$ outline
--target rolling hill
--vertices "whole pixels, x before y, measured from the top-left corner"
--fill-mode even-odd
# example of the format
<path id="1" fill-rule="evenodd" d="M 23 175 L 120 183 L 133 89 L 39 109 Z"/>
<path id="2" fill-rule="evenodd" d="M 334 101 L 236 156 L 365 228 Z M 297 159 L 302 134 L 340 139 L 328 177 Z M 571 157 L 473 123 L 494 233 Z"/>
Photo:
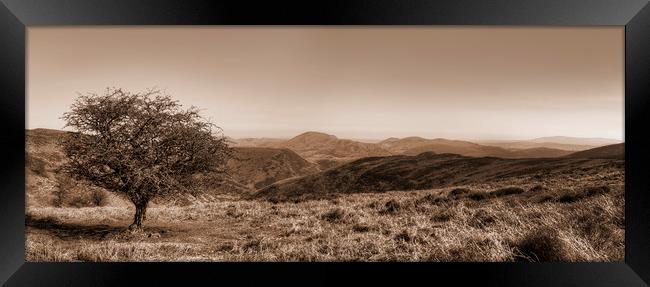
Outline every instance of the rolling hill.
<path id="1" fill-rule="evenodd" d="M 379 143 L 380 146 L 388 150 L 393 154 L 416 155 L 424 152 L 445 153 L 450 153 L 475 157 L 483 157 L 487 156 L 507 158 L 534 158 L 557 157 L 567 155 L 571 153 L 571 151 L 547 148 L 508 149 L 496 146 L 482 145 L 475 143 L 466 141 L 442 139 L 441 138 L 433 139 L 426 139 L 418 137 L 410 137 L 402 139 L 391 138 Z"/>
<path id="2" fill-rule="evenodd" d="M 235 139 L 229 138 L 230 142 L 236 147 L 278 147 L 282 145 L 282 143 L 286 142 L 286 139 L 270 138 L 243 138 Z"/>
<path id="3" fill-rule="evenodd" d="M 625 159 L 625 148 L 624 143 L 619 143 L 621 144 L 616 144 L 604 146 L 588 150 L 577 152 L 571 154 L 566 156 L 568 158 L 580 158 L 603 159 Z"/>
<path id="4" fill-rule="evenodd" d="M 573 137 L 557 136 L 555 137 L 544 137 L 527 140 L 515 140 L 511 141 L 491 140 L 477 141 L 477 143 L 484 145 L 500 147 L 508 149 L 519 149 L 542 148 L 556 149 L 570 151 L 583 151 L 601 146 L 619 143 L 619 141 L 613 139 L 599 138 L 585 138 Z"/>
<path id="5" fill-rule="evenodd" d="M 306 132 L 277 145 L 278 147 L 287 148 L 295 152 L 304 158 L 319 165 L 321 169 L 325 169 L 360 158 L 372 156 L 383 156 L 390 155 L 390 153 L 376 144 L 360 142 L 346 139 L 340 139 L 335 136 L 317 132 Z"/>
<path id="6" fill-rule="evenodd" d="M 235 147 L 233 157 L 228 161 L 226 166 L 228 174 L 236 181 L 252 189 L 258 189 L 280 180 L 289 178 L 302 176 L 320 171 L 317 165 L 307 161 L 294 152 L 288 149 L 266 148 L 240 147 Z"/>
<path id="7" fill-rule="evenodd" d="M 491 157 L 468 157 L 455 154 L 435 154 L 430 151 L 415 156 L 401 155 L 382 157 L 370 157 L 357 160 L 329 170 L 299 178 L 281 181 L 260 190 L 255 196 L 263 198 L 282 200 L 300 197 L 307 198 L 318 198 L 332 194 L 343 193 L 378 192 L 398 190 L 414 190 L 445 187 L 479 183 L 493 183 L 505 180 L 522 180 L 526 182 L 535 182 L 534 178 L 542 178 L 552 173 L 561 175 L 580 174 L 586 171 L 610 168 L 622 168 L 625 161 L 617 159 L 598 159 L 582 158 L 578 155 L 570 158 L 518 159 L 510 159 Z"/>
<path id="8" fill-rule="evenodd" d="M 529 140 L 529 142 L 538 143 L 554 143 L 570 145 L 584 145 L 597 147 L 600 146 L 615 144 L 620 143 L 620 141 L 612 139 L 602 138 L 582 138 L 578 137 L 556 136 L 551 137 L 542 137 Z"/>
<path id="9" fill-rule="evenodd" d="M 480 141 L 476 142 L 483 145 L 499 147 L 507 149 L 527 149 L 542 148 L 562 150 L 574 152 L 579 151 L 590 149 L 597 147 L 598 146 L 586 145 L 580 145 L 566 144 L 551 142 L 542 142 L 520 141 Z"/>
<path id="10" fill-rule="evenodd" d="M 565 156 L 576 150 L 584 150 L 587 146 L 577 147 L 563 144 L 545 143 L 540 144 L 529 143 L 522 147 L 510 147 L 493 144 L 479 144 L 467 141 L 438 138 L 434 139 L 427 139 L 420 137 L 390 138 L 376 143 L 355 141 L 347 139 L 341 139 L 333 135 L 317 132 L 306 132 L 288 140 L 262 138 L 258 139 L 251 138 L 235 140 L 237 146 L 286 148 L 295 152 L 305 159 L 317 164 L 321 170 L 331 168 L 360 158 L 376 156 L 401 155 L 416 155 L 424 152 L 445 153 L 451 153 L 475 157 L 483 157 L 487 156 L 507 158 L 540 158 Z M 565 147 L 567 149 L 554 148 L 550 146 Z"/>

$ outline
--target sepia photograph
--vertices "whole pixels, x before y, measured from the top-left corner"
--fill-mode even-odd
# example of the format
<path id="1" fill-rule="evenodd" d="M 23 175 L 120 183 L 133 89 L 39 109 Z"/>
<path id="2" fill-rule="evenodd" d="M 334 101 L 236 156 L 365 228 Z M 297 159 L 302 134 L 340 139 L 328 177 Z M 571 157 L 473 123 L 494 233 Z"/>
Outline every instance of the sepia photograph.
<path id="1" fill-rule="evenodd" d="M 122 27 L 116 26 L 36 27 L 26 29 L 25 167 L 25 259 L 29 262 L 231 262 L 235 261 L 274 262 L 408 261 L 413 262 L 623 262 L 625 250 L 625 153 L 624 138 L 625 27 L 445 26 L 370 26 Z"/>

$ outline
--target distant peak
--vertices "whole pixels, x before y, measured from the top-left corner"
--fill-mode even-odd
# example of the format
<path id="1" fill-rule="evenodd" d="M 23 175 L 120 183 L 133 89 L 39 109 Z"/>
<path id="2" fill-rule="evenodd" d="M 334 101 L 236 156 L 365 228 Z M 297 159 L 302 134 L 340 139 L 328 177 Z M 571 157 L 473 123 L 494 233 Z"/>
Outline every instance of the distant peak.
<path id="1" fill-rule="evenodd" d="M 293 139 L 304 138 L 324 139 L 337 139 L 337 137 L 333 135 L 330 135 L 325 133 L 312 131 L 307 131 L 309 132 L 305 132 L 293 138 Z"/>
<path id="2" fill-rule="evenodd" d="M 406 137 L 401 140 L 425 140 L 427 139 L 417 136 L 409 136 L 411 137 Z"/>

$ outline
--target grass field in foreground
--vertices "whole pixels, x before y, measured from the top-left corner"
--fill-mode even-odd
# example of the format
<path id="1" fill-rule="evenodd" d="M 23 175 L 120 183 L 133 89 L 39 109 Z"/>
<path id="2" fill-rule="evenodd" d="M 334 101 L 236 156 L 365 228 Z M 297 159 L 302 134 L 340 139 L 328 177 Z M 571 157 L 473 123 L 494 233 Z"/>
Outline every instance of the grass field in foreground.
<path id="1" fill-rule="evenodd" d="M 224 197 L 209 203 L 197 203 L 185 206 L 152 206 L 147 213 L 144 234 L 131 234 L 123 231 L 132 220 L 133 206 L 84 207 L 80 208 L 28 207 L 26 223 L 26 261 L 445 261 L 622 261 L 624 256 L 624 198 L 623 185 L 598 185 L 593 183 L 569 188 L 526 185 L 513 187 L 489 188 L 473 186 L 414 191 L 400 191 L 343 195 L 333 199 L 275 203 L 263 200 L 246 200 L 233 197 Z"/>

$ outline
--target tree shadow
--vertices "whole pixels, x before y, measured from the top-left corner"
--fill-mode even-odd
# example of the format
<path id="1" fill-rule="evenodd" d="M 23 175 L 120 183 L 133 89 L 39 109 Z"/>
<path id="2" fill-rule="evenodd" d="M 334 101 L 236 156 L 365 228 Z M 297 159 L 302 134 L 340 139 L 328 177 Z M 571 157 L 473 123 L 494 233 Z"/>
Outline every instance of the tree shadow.
<path id="1" fill-rule="evenodd" d="M 109 235 L 123 233 L 126 229 L 126 227 L 119 227 L 107 225 L 87 225 L 68 223 L 63 223 L 51 217 L 37 218 L 27 215 L 25 221 L 26 227 L 44 230 L 61 239 L 80 239 L 101 240 Z"/>

